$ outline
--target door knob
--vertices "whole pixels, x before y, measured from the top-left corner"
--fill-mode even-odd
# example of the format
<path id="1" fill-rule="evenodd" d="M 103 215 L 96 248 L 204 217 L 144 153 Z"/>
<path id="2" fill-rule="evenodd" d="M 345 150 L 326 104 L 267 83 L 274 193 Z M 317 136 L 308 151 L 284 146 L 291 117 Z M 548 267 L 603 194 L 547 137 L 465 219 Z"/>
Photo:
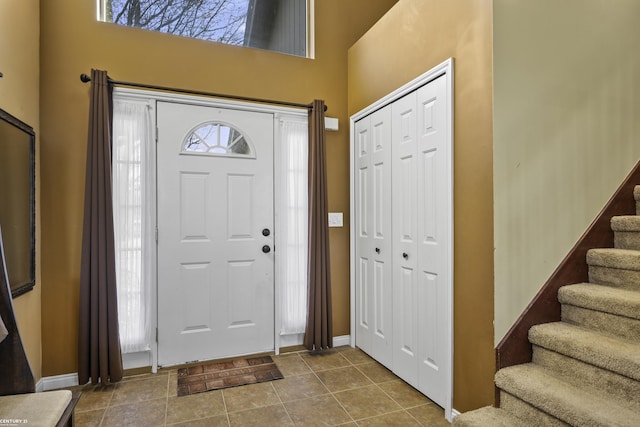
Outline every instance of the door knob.
<path id="1" fill-rule="evenodd" d="M 402 257 L 406 260 L 408 259 L 409 255 L 405 252 L 403 252 Z"/>
<path id="2" fill-rule="evenodd" d="M 378 254 L 380 254 L 381 251 L 380 248 L 375 248 L 375 252 Z"/>
<path id="3" fill-rule="evenodd" d="M 269 245 L 264 245 L 262 248 L 262 252 L 264 253 L 268 253 L 272 250 L 271 249 Z"/>
<path id="4" fill-rule="evenodd" d="M 268 228 L 264 228 L 262 231 L 262 235 L 265 236 L 265 237 L 270 235 L 270 230 Z"/>

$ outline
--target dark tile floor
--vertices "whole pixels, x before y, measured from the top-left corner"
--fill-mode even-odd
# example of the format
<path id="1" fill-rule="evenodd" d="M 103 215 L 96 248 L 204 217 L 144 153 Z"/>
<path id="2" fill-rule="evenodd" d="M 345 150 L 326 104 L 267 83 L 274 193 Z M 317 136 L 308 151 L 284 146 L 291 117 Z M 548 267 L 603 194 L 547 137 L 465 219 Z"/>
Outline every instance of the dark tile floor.
<path id="1" fill-rule="evenodd" d="M 450 426 L 444 418 L 443 410 L 358 349 L 343 346 L 325 354 L 313 355 L 307 352 L 289 353 L 272 357 L 285 377 L 280 380 L 196 394 L 177 398 L 177 369 L 163 370 L 159 373 L 127 377 L 115 386 L 80 386 L 83 393 L 75 411 L 76 426 L 295 426 Z"/>

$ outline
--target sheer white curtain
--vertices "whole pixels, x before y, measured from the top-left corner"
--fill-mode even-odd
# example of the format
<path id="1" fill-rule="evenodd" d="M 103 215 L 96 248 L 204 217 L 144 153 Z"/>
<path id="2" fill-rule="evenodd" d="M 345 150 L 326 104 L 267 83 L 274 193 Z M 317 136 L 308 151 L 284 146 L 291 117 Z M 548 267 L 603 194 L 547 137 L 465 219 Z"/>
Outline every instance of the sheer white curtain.
<path id="1" fill-rule="evenodd" d="M 307 176 L 308 164 L 308 121 L 306 117 L 294 116 L 280 117 L 280 148 L 279 152 L 280 176 L 278 184 L 280 197 L 278 209 L 277 230 L 280 244 L 277 248 L 279 258 L 278 279 L 280 286 L 281 322 L 281 335 L 304 333 L 306 323 L 307 303 L 307 274 L 308 228 Z"/>
<path id="2" fill-rule="evenodd" d="M 151 143 L 151 123 L 149 105 L 145 102 L 122 99 L 114 99 L 112 169 L 113 167 L 113 195 L 117 283 L 120 339 L 123 354 L 149 350 L 151 343 L 151 309 L 150 305 L 152 253 L 153 226 L 150 209 L 152 205 L 146 197 L 152 197 L 153 181 L 150 157 Z"/>

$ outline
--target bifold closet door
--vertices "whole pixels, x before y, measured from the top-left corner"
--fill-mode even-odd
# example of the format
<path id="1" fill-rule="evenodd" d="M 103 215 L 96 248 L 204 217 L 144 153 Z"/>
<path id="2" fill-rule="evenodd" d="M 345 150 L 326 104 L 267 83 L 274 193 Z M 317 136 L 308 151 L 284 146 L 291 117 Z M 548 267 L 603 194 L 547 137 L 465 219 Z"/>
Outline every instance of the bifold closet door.
<path id="1" fill-rule="evenodd" d="M 444 358 L 449 339 L 445 324 L 450 311 L 447 295 L 447 285 L 450 281 L 450 247 L 452 243 L 447 224 L 452 214 L 450 199 L 451 150 L 447 146 L 449 138 L 447 124 L 446 76 L 442 76 L 395 102 L 392 109 L 392 133 L 393 279 L 394 371 L 402 378 L 440 405 L 445 406 L 447 377 Z"/>
<path id="2" fill-rule="evenodd" d="M 356 258 L 357 262 L 356 281 L 356 345 L 387 367 L 392 369 L 392 321 L 391 214 L 391 108 L 389 106 L 375 112 L 355 123 L 356 145 L 356 174 L 355 178 L 357 231 L 356 236 Z"/>
<path id="3" fill-rule="evenodd" d="M 419 305 L 418 296 L 418 283 L 417 224 L 418 220 L 416 154 L 417 124 L 416 101 L 416 93 L 412 92 L 392 104 L 392 209 L 393 225 L 392 229 L 393 241 L 392 245 L 393 279 L 393 329 L 394 333 L 393 352 L 393 372 L 418 389 L 418 342 L 419 326 L 417 321 Z"/>

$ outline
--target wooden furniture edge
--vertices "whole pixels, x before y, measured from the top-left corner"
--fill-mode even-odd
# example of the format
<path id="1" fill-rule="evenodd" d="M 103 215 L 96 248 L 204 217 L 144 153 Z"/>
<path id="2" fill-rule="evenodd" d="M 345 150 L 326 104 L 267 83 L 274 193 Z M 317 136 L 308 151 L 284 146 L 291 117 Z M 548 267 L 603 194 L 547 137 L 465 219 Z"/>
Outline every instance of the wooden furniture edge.
<path id="1" fill-rule="evenodd" d="M 560 321 L 561 306 L 557 299 L 557 293 L 559 288 L 564 285 L 584 282 L 588 282 L 588 267 L 586 261 L 586 254 L 589 249 L 596 248 L 608 248 L 613 247 L 614 236 L 610 226 L 611 217 L 618 215 L 633 215 L 637 212 L 633 194 L 634 187 L 640 184 L 640 162 L 638 162 L 627 176 L 608 202 L 529 304 L 497 346 L 495 351 L 496 363 L 496 371 L 503 368 L 519 364 L 528 363 L 532 361 L 532 347 L 528 340 L 528 332 L 531 327 L 538 324 Z M 496 386 L 495 393 L 496 406 L 499 407 L 499 391 Z"/>
<path id="2" fill-rule="evenodd" d="M 67 406 L 65 410 L 61 416 L 60 419 L 56 425 L 56 427 L 72 427 L 74 424 L 74 411 L 75 407 L 79 400 L 81 396 L 81 391 L 76 391 L 72 393 L 72 399 Z"/>

